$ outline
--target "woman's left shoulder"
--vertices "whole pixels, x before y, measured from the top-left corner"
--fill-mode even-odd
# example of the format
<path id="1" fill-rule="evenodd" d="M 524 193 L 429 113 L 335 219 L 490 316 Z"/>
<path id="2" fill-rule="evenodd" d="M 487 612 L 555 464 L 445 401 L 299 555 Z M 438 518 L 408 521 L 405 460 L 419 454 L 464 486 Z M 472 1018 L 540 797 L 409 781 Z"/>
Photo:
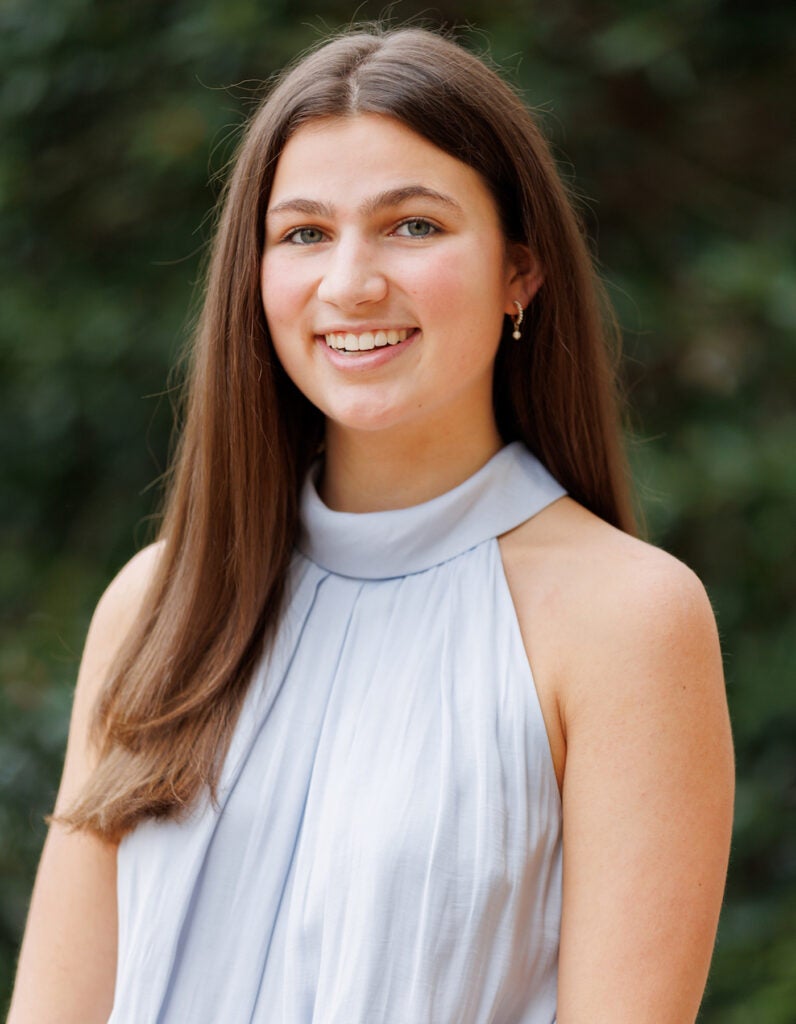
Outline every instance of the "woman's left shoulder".
<path id="1" fill-rule="evenodd" d="M 504 566 L 522 631 L 533 636 L 543 620 L 547 636 L 554 638 L 558 699 L 583 698 L 609 685 L 615 695 L 625 685 L 637 694 L 640 687 L 667 687 L 687 677 L 711 688 L 723 683 L 718 634 L 711 605 L 702 582 L 688 566 L 664 551 L 616 529 L 566 497 L 500 540 Z"/>

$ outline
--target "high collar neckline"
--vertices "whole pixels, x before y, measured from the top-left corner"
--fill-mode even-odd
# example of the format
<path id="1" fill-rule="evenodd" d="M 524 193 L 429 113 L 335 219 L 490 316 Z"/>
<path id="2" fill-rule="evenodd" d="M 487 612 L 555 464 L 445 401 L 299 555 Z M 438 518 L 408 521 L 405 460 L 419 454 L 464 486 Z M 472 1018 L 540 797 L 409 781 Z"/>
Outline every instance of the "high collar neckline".
<path id="1" fill-rule="evenodd" d="M 500 450 L 476 472 L 454 488 L 430 500 L 405 508 L 378 512 L 354 513 L 335 511 L 326 506 L 318 494 L 316 484 L 317 464 L 308 475 L 301 496 L 301 527 L 298 550 L 317 565 L 333 574 L 366 580 L 388 579 L 426 571 L 518 526 L 566 492 L 521 442 L 513 442 Z"/>

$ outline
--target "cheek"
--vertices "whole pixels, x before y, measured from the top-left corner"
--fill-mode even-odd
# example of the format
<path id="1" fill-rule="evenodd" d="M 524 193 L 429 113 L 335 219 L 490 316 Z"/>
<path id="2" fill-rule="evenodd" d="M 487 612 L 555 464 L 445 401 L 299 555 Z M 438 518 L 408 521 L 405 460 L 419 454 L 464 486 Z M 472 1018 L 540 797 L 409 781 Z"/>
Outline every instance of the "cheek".
<path id="1" fill-rule="evenodd" d="M 505 283 L 502 274 L 502 254 L 496 253 L 492 261 L 485 254 L 468 248 L 466 253 L 457 254 L 458 258 L 443 255 L 426 264 L 407 286 L 419 312 L 436 331 L 441 331 L 454 345 L 460 359 L 478 361 L 495 349 L 499 340 L 502 327 Z"/>
<path id="2" fill-rule="evenodd" d="M 267 255 L 262 259 L 260 282 L 261 299 L 270 331 L 276 346 L 277 335 L 289 325 L 295 325 L 303 304 L 304 289 L 299 275 L 291 268 L 285 259 L 271 258 Z"/>
<path id="3" fill-rule="evenodd" d="M 260 282 L 260 295 L 274 350 L 285 372 L 303 392 L 304 387 L 301 346 L 296 343 L 296 330 L 302 306 L 301 289 L 295 273 L 291 273 L 283 260 L 276 259 L 270 260 L 266 257 L 262 260 Z"/>
<path id="4" fill-rule="evenodd" d="M 428 321 L 444 323 L 455 320 L 465 315 L 465 308 L 472 297 L 472 275 L 458 260 L 441 253 L 404 269 L 396 278 L 401 284 L 401 289 L 416 305 L 418 313 Z"/>

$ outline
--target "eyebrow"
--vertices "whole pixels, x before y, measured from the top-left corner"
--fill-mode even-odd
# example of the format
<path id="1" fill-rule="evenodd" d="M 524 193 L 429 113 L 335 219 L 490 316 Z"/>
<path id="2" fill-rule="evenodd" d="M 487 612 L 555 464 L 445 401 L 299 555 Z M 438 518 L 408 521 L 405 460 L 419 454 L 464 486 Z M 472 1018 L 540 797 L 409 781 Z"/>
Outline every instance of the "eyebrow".
<path id="1" fill-rule="evenodd" d="M 370 215 L 382 209 L 397 206 L 414 199 L 428 199 L 462 213 L 461 205 L 450 196 L 423 185 L 409 184 L 397 188 L 386 190 L 366 200 L 360 209 L 363 214 Z M 297 212 L 305 215 L 331 218 L 334 214 L 334 207 L 326 203 L 300 197 L 289 197 L 270 208 L 267 212 L 267 217 L 284 212 Z"/>

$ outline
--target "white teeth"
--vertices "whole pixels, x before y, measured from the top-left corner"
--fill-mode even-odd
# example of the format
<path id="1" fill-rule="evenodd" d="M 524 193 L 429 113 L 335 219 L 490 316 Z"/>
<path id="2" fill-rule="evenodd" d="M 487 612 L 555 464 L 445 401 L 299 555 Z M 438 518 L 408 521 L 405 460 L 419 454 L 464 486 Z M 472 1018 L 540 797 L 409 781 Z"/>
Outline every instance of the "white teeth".
<path id="1" fill-rule="evenodd" d="M 403 341 L 412 333 L 413 329 L 365 331 L 360 334 L 335 332 L 324 335 L 326 343 L 331 348 L 351 352 L 368 351 L 378 347 L 391 346 Z"/>

